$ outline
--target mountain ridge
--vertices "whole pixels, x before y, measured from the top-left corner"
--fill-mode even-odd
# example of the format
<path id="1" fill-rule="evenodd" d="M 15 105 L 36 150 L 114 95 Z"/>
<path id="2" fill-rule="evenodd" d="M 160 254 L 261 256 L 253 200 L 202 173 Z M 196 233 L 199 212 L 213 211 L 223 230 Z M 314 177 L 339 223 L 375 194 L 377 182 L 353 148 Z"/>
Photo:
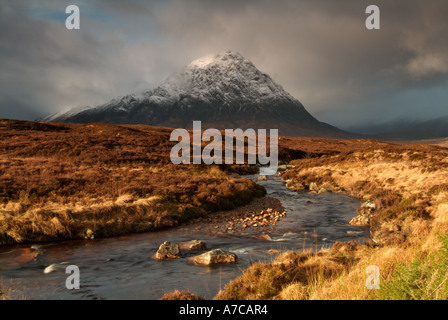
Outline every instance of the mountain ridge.
<path id="1" fill-rule="evenodd" d="M 447 116 L 437 118 L 423 121 L 419 121 L 412 123 L 381 133 L 375 135 L 375 137 L 382 139 L 425 139 L 448 138 L 448 116 Z"/>

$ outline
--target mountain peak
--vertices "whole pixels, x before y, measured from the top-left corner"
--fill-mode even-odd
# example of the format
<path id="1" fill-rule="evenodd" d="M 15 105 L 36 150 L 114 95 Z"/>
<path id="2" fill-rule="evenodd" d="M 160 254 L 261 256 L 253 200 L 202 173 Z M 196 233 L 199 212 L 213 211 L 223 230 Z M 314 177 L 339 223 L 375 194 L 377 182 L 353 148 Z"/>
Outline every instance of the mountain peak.
<path id="1" fill-rule="evenodd" d="M 227 129 L 226 128 L 280 129 L 279 134 L 297 136 L 346 136 L 346 133 L 318 121 L 306 111 L 302 104 L 287 92 L 267 74 L 262 72 L 250 61 L 234 50 L 217 53 L 193 61 L 179 72 L 171 76 L 155 89 L 146 91 L 139 95 L 129 95 L 114 99 L 104 104 L 77 112 L 70 112 L 46 118 L 45 121 L 56 121 L 80 123 L 99 122 L 130 124 L 145 124 L 172 127 L 190 128 L 194 120 L 201 120 L 203 128 Z"/>
<path id="2" fill-rule="evenodd" d="M 212 105 L 237 109 L 250 105 L 269 105 L 275 108 L 277 104 L 289 103 L 296 100 L 279 85 L 272 80 L 270 76 L 262 72 L 255 67 L 252 62 L 245 58 L 239 53 L 232 51 L 226 51 L 217 54 L 211 55 L 195 60 L 186 66 L 182 72 L 175 74 L 170 77 L 155 90 L 150 93 L 150 100 L 158 100 L 167 98 L 176 100 L 183 99 L 189 101 L 198 100 Z"/>
<path id="3" fill-rule="evenodd" d="M 215 65 L 228 65 L 233 63 L 237 63 L 250 62 L 239 53 L 234 51 L 228 50 L 229 51 L 224 51 L 217 54 L 211 54 L 195 60 L 190 63 L 187 67 L 203 69 Z"/>

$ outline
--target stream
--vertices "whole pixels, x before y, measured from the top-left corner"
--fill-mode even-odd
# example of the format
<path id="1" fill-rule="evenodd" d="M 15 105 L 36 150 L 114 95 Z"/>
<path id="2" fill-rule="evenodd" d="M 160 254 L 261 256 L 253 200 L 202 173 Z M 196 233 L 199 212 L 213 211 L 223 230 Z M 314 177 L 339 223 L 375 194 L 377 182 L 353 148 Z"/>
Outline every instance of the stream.
<path id="1" fill-rule="evenodd" d="M 34 245 L 21 245 L 0 249 L 0 279 L 7 285 L 11 284 L 28 299 L 158 299 L 165 293 L 178 289 L 188 290 L 211 300 L 227 283 L 241 274 L 243 270 L 255 261 L 270 262 L 276 257 L 268 252 L 272 249 L 283 251 L 287 250 L 318 249 L 331 246 L 334 242 L 354 240 L 362 242 L 368 240 L 369 229 L 349 225 L 349 221 L 357 215 L 356 210 L 360 205 L 359 201 L 343 194 L 330 193 L 321 195 L 304 192 L 299 193 L 288 190 L 280 177 L 271 176 L 268 180 L 256 182 L 266 188 L 267 196 L 279 199 L 288 213 L 274 228 L 270 234 L 272 241 L 259 240 L 260 232 L 253 228 L 237 234 L 223 234 L 213 235 L 194 230 L 191 226 L 180 227 L 161 231 L 102 239 L 68 241 Z M 208 267 L 192 265 L 186 259 L 201 253 L 182 250 L 183 258 L 166 261 L 157 261 L 152 258 L 160 244 L 166 241 L 179 243 L 193 239 L 205 240 L 209 249 L 220 248 L 238 255 L 238 263 L 231 265 L 221 265 Z M 68 290 L 65 286 L 66 279 L 69 275 L 64 272 L 67 265 L 75 265 L 79 267 L 81 288 L 77 290 Z M 44 270 L 51 264 L 54 271 L 45 274 Z M 248 177 L 256 180 L 256 175 Z"/>

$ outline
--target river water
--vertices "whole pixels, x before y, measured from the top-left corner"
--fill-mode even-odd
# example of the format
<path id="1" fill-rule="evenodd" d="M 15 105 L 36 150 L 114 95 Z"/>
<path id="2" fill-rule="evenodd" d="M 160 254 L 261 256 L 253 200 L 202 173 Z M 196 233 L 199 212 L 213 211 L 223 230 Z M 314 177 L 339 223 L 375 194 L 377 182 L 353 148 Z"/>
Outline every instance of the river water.
<path id="1" fill-rule="evenodd" d="M 318 249 L 329 246 L 336 241 L 358 240 L 362 242 L 368 239 L 368 228 L 353 227 L 348 222 L 357 214 L 356 210 L 360 205 L 359 201 L 346 195 L 332 193 L 320 195 L 294 192 L 287 189 L 280 177 L 269 177 L 269 181 L 258 181 L 267 189 L 267 195 L 279 199 L 287 211 L 287 215 L 277 224 L 270 234 L 272 241 L 256 239 L 261 235 L 257 230 L 251 229 L 238 234 L 223 234 L 213 235 L 198 231 L 192 225 L 156 232 L 85 241 L 67 241 L 56 243 L 36 245 L 24 245 L 0 249 L 0 279 L 8 285 L 12 282 L 13 286 L 28 299 L 158 299 L 165 293 L 180 289 L 189 290 L 210 299 L 227 283 L 241 274 L 243 270 L 256 261 L 270 262 L 276 257 L 267 252 L 271 249 L 283 251 L 287 250 Z M 218 248 L 236 253 L 239 259 L 235 265 L 222 265 L 210 267 L 192 265 L 187 259 L 199 253 L 183 250 L 183 258 L 167 261 L 157 261 L 152 258 L 160 244 L 165 241 L 180 242 L 198 239 L 205 241 L 210 249 Z M 65 285 L 66 278 L 70 275 L 64 272 L 67 265 L 75 265 L 79 267 L 81 288 L 77 290 L 68 290 Z M 47 273 L 43 271 L 51 264 L 54 271 Z"/>

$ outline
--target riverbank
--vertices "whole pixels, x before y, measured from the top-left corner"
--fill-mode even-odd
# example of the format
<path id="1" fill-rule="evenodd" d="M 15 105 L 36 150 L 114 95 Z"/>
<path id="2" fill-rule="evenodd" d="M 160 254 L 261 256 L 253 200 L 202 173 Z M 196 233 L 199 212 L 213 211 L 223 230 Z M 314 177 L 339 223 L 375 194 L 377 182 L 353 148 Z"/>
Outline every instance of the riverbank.
<path id="1" fill-rule="evenodd" d="M 250 229 L 255 230 L 262 236 L 268 234 L 281 219 L 287 214 L 280 200 L 266 196 L 254 200 L 247 205 L 230 210 L 219 211 L 205 217 L 196 218 L 188 222 L 187 225 L 194 225 L 194 230 L 208 233 L 212 235 L 225 233 L 232 234 L 239 233 Z"/>
<path id="2" fill-rule="evenodd" d="M 372 240 L 363 245 L 352 243 L 336 243 L 331 249 L 322 250 L 316 254 L 311 252 L 285 252 L 271 263 L 256 263 L 244 271 L 243 275 L 230 282 L 214 299 L 375 299 L 394 299 L 424 296 L 430 299 L 447 299 L 447 274 L 434 278 L 427 270 L 437 270 L 439 258 L 430 258 L 440 255 L 439 251 L 442 247 L 442 236 L 448 233 L 448 149 L 425 146 L 390 146 L 361 151 L 353 150 L 338 154 L 291 161 L 296 167 L 283 174 L 289 188 L 297 191 L 324 188 L 331 191 L 346 193 L 363 201 L 370 201 L 374 208 L 368 218 Z M 366 267 L 376 265 L 380 271 L 381 290 L 369 290 L 366 286 Z M 407 274 L 407 278 L 401 278 L 401 274 Z"/>

